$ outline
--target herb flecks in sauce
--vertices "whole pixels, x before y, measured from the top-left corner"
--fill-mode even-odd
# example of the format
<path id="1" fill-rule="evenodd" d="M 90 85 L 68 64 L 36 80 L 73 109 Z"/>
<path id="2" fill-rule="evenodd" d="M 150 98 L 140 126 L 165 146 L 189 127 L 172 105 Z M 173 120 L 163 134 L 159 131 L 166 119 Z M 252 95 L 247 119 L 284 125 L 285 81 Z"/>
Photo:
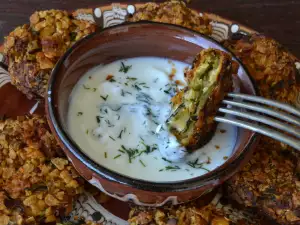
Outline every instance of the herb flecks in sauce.
<path id="1" fill-rule="evenodd" d="M 110 136 L 108 137 L 114 141 L 117 141 L 112 137 Z"/>
<path id="2" fill-rule="evenodd" d="M 166 171 L 176 171 L 182 169 L 180 167 L 176 165 L 177 166 L 167 166 L 163 169 L 158 170 L 160 171 L 160 172 L 165 170 Z"/>
<path id="3" fill-rule="evenodd" d="M 84 89 L 88 90 L 92 89 L 87 85 L 84 84 L 82 85 Z"/>
<path id="4" fill-rule="evenodd" d="M 77 116 L 82 116 L 83 114 L 83 112 L 79 112 L 78 111 Z"/>
<path id="5" fill-rule="evenodd" d="M 127 72 L 131 69 L 132 65 L 125 65 L 124 62 L 121 62 L 121 66 L 119 70 L 119 72 L 127 73 Z"/>
<path id="6" fill-rule="evenodd" d="M 209 170 L 203 167 L 204 164 L 208 162 L 199 163 L 199 161 L 198 163 L 199 159 L 198 157 L 195 161 L 191 161 L 187 162 L 187 166 L 188 165 L 193 168 L 202 169 L 209 172 Z"/>
<path id="7" fill-rule="evenodd" d="M 114 157 L 114 159 L 116 159 L 120 157 L 122 155 L 120 154 Z"/>
<path id="8" fill-rule="evenodd" d="M 142 164 L 143 167 L 146 167 L 145 163 L 141 160 L 138 161 Z"/>
<path id="9" fill-rule="evenodd" d="M 105 102 L 109 96 L 110 95 L 102 96 L 103 95 L 100 96 Z"/>
<path id="10" fill-rule="evenodd" d="M 192 176 L 199 176 L 206 173 L 205 169 L 194 168 L 187 164 L 188 161 L 197 168 L 201 162 L 205 162 L 202 166 L 212 169 L 219 165 L 213 159 L 211 164 L 204 164 L 209 155 L 215 157 L 208 151 L 203 152 L 207 155 L 199 154 L 180 161 L 173 161 L 168 154 L 161 155 L 160 151 L 168 151 L 171 155 L 177 148 L 164 125 L 171 109 L 170 100 L 181 83 L 185 84 L 183 72 L 185 66 L 177 63 L 168 64 L 167 59 L 155 59 L 150 58 L 151 62 L 144 59 L 131 59 L 119 61 L 99 67 L 100 68 L 90 72 L 79 81 L 77 88 L 72 94 L 70 108 L 69 121 L 72 136 L 83 150 L 100 164 L 112 170 L 137 178 L 143 179 L 145 174 L 148 173 L 147 179 L 154 181 L 172 181 L 180 179 L 188 179 Z M 227 129 L 227 133 L 215 132 L 224 140 L 233 133 L 231 128 L 223 125 L 217 129 Z M 222 146 L 218 163 L 224 163 L 223 156 L 230 155 L 231 151 L 226 151 L 227 146 Z M 224 142 L 216 140 L 210 144 L 209 150 L 216 152 L 214 145 Z M 122 61 L 125 67 L 129 66 L 127 73 L 119 70 Z M 79 111 L 85 112 L 80 117 L 76 117 Z M 173 77 L 172 68 L 176 68 L 176 73 Z M 82 88 L 84 83 L 88 89 Z M 198 158 L 198 162 L 194 162 Z M 158 172 L 160 168 L 162 172 Z"/>

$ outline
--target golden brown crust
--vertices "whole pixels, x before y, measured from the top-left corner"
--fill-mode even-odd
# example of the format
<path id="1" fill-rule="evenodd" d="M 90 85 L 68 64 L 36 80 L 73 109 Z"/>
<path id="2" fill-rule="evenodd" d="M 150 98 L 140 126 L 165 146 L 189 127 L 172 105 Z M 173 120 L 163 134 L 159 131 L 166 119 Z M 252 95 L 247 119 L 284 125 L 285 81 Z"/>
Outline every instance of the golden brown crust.
<path id="1" fill-rule="evenodd" d="M 6 54 L 8 61 L 8 69 L 12 79 L 12 83 L 30 99 L 35 98 L 42 98 L 44 97 L 47 84 L 51 71 L 58 60 L 73 43 L 86 35 L 95 31 L 96 25 L 87 21 L 79 20 L 75 19 L 65 11 L 57 10 L 48 10 L 46 11 L 40 11 L 36 12 L 30 16 L 30 25 L 25 25 L 18 27 L 7 36 L 4 43 L 4 53 Z"/>
<path id="2" fill-rule="evenodd" d="M 267 98 L 275 99 L 281 101 L 291 104 L 295 104 L 297 96 L 300 91 L 300 75 L 296 68 L 294 59 L 288 52 L 284 50 L 282 46 L 274 40 L 261 35 L 253 35 L 253 36 L 240 39 L 241 40 L 225 41 L 224 45 L 232 50 L 236 55 L 246 66 L 250 74 L 255 80 L 259 88 L 261 95 Z"/>
<path id="3" fill-rule="evenodd" d="M 300 155 L 288 150 L 284 150 L 282 146 L 278 142 L 266 137 L 263 137 L 255 151 L 255 153 L 248 164 L 237 174 L 227 182 L 228 188 L 228 192 L 231 198 L 246 206 L 256 207 L 263 213 L 280 224 L 300 224 L 300 217 L 299 213 L 300 207 L 300 183 L 298 175 L 299 173 L 299 156 Z"/>
<path id="4" fill-rule="evenodd" d="M 20 224 L 29 223 L 38 223 L 58 222 L 60 216 L 70 213 L 74 198 L 80 194 L 83 190 L 83 180 L 79 176 L 71 164 L 62 156 L 61 151 L 54 138 L 50 133 L 45 118 L 33 115 L 35 116 L 18 117 L 17 120 L 8 119 L 4 121 L 0 121 L 0 214 L 4 225 L 8 224 L 8 222 Z"/>
<path id="5" fill-rule="evenodd" d="M 283 144 L 269 138 L 263 137 L 258 144 L 251 160 L 244 168 L 227 182 L 228 192 L 230 197 L 245 206 L 254 207 L 260 212 L 280 224 L 300 224 L 300 195 L 299 170 L 299 154 L 295 151 Z M 295 104 L 299 91 L 299 75 L 296 70 L 293 59 L 278 43 L 271 39 L 261 36 L 254 35 L 254 36 L 236 41 L 226 41 L 225 45 L 231 48 L 237 56 L 241 59 L 248 69 L 251 75 L 255 80 L 261 93 L 264 97 L 281 101 L 291 104 Z"/>
<path id="6" fill-rule="evenodd" d="M 181 132 L 177 132 L 171 129 L 171 132 L 175 135 L 182 145 L 186 146 L 189 150 L 193 150 L 197 149 L 207 143 L 210 139 L 214 132 L 216 127 L 216 123 L 214 122 L 214 118 L 221 103 L 227 93 L 233 91 L 233 83 L 232 76 L 236 71 L 236 67 L 231 65 L 235 64 L 231 61 L 231 56 L 226 53 L 219 50 L 213 49 L 207 49 L 200 52 L 194 60 L 192 69 L 187 71 L 185 74 L 188 84 L 193 79 L 195 75 L 199 65 L 203 64 L 206 59 L 206 57 L 215 56 L 220 58 L 219 67 L 216 83 L 212 91 L 201 110 L 199 110 L 193 129 L 192 135 L 190 136 L 188 141 L 181 141 L 187 137 Z M 175 95 L 172 100 L 174 110 L 175 109 L 180 107 L 182 107 L 178 105 L 186 104 L 183 102 L 186 101 L 184 97 L 185 93 L 189 90 L 189 86 L 183 90 Z M 190 118 L 192 115 L 190 113 Z M 195 120 L 194 118 L 191 120 Z"/>
<path id="7" fill-rule="evenodd" d="M 205 105 L 198 115 L 198 119 L 195 128 L 194 134 L 190 142 L 189 147 L 191 149 L 195 149 L 199 146 L 203 145 L 209 141 L 215 130 L 217 125 L 214 119 L 216 115 L 222 101 L 227 93 L 233 91 L 233 84 L 232 75 L 237 71 L 233 71 L 232 64 L 231 56 L 223 52 L 220 51 L 223 57 L 222 62 L 222 68 L 218 77 L 217 85 L 214 89 L 212 94 L 209 97 Z M 202 59 L 196 59 L 194 67 L 196 68 L 197 63 Z"/>
<path id="8" fill-rule="evenodd" d="M 134 208 L 131 211 L 129 215 L 129 221 L 128 219 L 130 225 L 230 225 L 230 220 L 225 217 L 222 212 L 217 210 L 214 206 L 209 205 L 199 208 L 198 208 L 193 205 L 186 205 L 186 206 L 158 208 L 154 209 Z"/>
<path id="9" fill-rule="evenodd" d="M 160 4 L 154 3 L 147 3 L 143 6 L 139 8 L 135 14 L 127 20 L 133 22 L 144 20 L 174 24 L 182 26 L 199 32 L 207 35 L 211 34 L 212 30 L 209 19 L 204 15 L 200 17 L 199 13 L 186 7 L 185 2 L 175 0 L 171 0 Z"/>

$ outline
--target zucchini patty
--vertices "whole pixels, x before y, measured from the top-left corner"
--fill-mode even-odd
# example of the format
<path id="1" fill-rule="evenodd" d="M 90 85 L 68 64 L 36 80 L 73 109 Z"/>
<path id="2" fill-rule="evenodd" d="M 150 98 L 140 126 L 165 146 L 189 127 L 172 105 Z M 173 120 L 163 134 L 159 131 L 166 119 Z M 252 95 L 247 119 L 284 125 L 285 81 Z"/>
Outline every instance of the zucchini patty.
<path id="1" fill-rule="evenodd" d="M 194 150 L 202 146 L 208 142 L 212 136 L 216 127 L 214 119 L 221 102 L 227 93 L 233 91 L 233 87 L 232 74 L 236 73 L 237 69 L 237 63 L 232 62 L 230 54 L 214 49 L 207 49 L 201 51 L 194 60 L 192 68 L 185 73 L 188 85 L 186 88 L 176 94 L 172 99 L 172 112 L 167 122 L 168 128 L 173 135 L 175 135 L 180 144 L 190 150 Z"/>

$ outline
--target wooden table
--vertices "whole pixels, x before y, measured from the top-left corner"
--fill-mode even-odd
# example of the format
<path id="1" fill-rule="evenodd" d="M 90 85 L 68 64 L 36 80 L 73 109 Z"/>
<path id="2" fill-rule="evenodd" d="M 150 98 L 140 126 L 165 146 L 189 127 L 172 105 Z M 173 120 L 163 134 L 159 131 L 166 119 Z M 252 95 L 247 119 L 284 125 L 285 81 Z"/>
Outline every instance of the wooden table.
<path id="1" fill-rule="evenodd" d="M 208 11 L 244 24 L 278 40 L 281 43 L 297 56 L 300 57 L 300 0 L 192 0 L 189 6 L 204 11 Z M 23 0 L 0 0 L 0 41 L 3 41 L 3 36 L 8 34 L 8 32 L 18 25 L 28 23 L 30 14 L 36 10 L 49 9 L 53 8 L 70 10 L 78 8 L 90 7 L 94 7 L 102 4 L 112 2 L 107 0 Z M 145 0 L 136 0 L 136 2 L 145 2 Z M 114 1 L 117 2 L 124 2 L 124 0 Z M 135 2 L 133 1 L 127 0 L 126 2 Z"/>

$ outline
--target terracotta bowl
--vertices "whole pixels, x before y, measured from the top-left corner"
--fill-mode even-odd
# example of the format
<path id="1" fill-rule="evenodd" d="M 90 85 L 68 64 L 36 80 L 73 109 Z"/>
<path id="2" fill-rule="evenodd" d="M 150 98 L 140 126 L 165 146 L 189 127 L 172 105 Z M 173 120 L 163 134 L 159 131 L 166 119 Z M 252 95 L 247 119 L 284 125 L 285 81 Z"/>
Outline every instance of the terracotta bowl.
<path id="1" fill-rule="evenodd" d="M 68 133 L 66 121 L 70 94 L 77 81 L 90 69 L 100 64 L 107 64 L 120 59 L 143 56 L 151 56 L 164 57 L 185 62 L 190 64 L 201 49 L 210 47 L 229 52 L 214 40 L 200 34 L 178 26 L 148 22 L 140 23 L 132 23 L 111 27 L 92 34 L 77 43 L 63 56 L 54 69 L 48 87 L 48 95 L 46 101 L 46 109 L 48 121 L 53 132 L 69 159 L 77 170 L 85 179 L 105 193 L 122 201 L 131 201 L 138 205 L 151 206 L 161 206 L 167 203 L 177 204 L 189 201 L 209 192 L 215 187 L 221 184 L 233 175 L 249 158 L 258 136 L 253 132 L 242 129 L 238 129 L 238 138 L 233 153 L 223 165 L 208 173 L 199 177 L 176 182 L 149 182 L 144 180 L 134 179 L 110 170 L 98 164 L 82 152 Z M 241 65 L 238 75 L 240 82 L 241 92 L 256 95 L 257 91 L 253 82 L 249 77 L 245 68 Z"/>

